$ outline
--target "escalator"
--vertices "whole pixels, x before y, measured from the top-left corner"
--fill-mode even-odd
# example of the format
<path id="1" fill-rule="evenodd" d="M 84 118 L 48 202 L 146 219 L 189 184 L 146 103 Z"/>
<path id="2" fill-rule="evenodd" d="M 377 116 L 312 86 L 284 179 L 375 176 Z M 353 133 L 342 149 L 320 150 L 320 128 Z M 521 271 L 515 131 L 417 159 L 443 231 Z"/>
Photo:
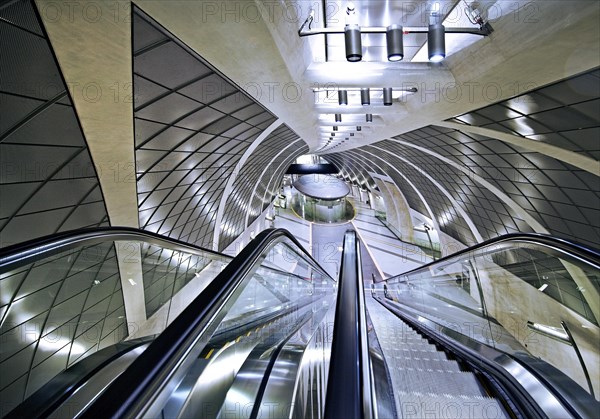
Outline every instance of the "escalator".
<path id="1" fill-rule="evenodd" d="M 392 278 L 372 288 L 372 298 L 367 305 L 392 382 L 396 406 L 401 417 L 600 417 L 600 406 L 598 402 L 600 353 L 599 305 L 600 255 L 597 251 L 561 239 L 535 234 L 512 234 L 488 241 Z"/>
<path id="2" fill-rule="evenodd" d="M 114 380 L 182 310 L 191 300 L 190 295 L 201 292 L 233 258 L 140 230 L 125 228 L 97 228 L 59 234 L 6 248 L 0 252 L 0 315 L 1 319 L 0 342 L 0 415 L 5 416 L 26 398 L 28 402 L 13 411 L 13 416 L 45 416 L 53 410 L 60 409 L 70 416 L 90 401 L 73 401 L 87 392 L 94 396 Z M 81 387 L 77 398 L 71 396 Z"/>
<path id="3" fill-rule="evenodd" d="M 510 417 L 498 398 L 490 396 L 490 392 L 472 369 L 469 368 L 433 343 L 424 336 L 372 299 L 366 305 L 385 358 L 395 396 L 395 402 L 399 412 L 399 417 L 406 418 L 442 417 L 499 418 L 506 418 Z"/>
<path id="4" fill-rule="evenodd" d="M 130 229 L 102 229 L 9 249 L 0 256 L 1 290 L 11 290 L 12 301 L 2 307 L 3 325 L 16 323 L 19 301 L 36 294 L 26 291 L 29 277 L 40 278 L 40 272 L 60 277 L 53 299 L 57 308 L 62 304 L 61 289 L 72 288 L 71 299 L 84 292 L 86 303 L 62 315 L 60 323 L 53 304 L 47 309 L 45 325 L 76 324 L 75 331 L 57 345 L 54 354 L 61 362 L 54 375 L 45 374 L 47 382 L 25 389 L 13 410 L 1 412 L 8 417 L 201 417 L 205 418 L 314 417 L 342 418 L 505 417 L 593 417 L 600 409 L 595 397 L 598 335 L 596 317 L 600 259 L 595 252 L 545 237 L 523 236 L 507 237 L 469 249 L 371 287 L 362 278 L 360 247 L 354 232 L 345 233 L 339 282 L 334 281 L 284 230 L 266 230 L 233 258 Z M 78 359 L 69 356 L 82 341 L 78 326 L 91 324 L 90 304 L 105 295 L 94 295 L 99 285 L 111 278 L 113 287 L 107 306 L 111 306 L 115 293 L 127 306 L 129 286 L 139 278 L 152 280 L 144 284 L 145 322 L 126 326 L 127 330 L 119 341 L 109 346 L 104 330 L 86 354 Z M 31 349 L 2 348 L 2 370 Z M 42 327 L 31 345 L 43 354 L 43 341 L 54 335 Z M 514 288 L 531 303 L 520 309 L 506 296 Z M 131 310 L 116 304 L 109 318 L 133 315 Z M 536 336 L 536 344 L 510 329 L 514 324 Z M 88 268 L 89 289 L 72 287 Z M 97 247 L 103 248 L 92 261 L 79 259 Z M 40 381 L 33 369 L 23 375 L 27 383 Z M 40 366 L 39 354 L 26 359 L 28 365 Z M 544 309 L 534 309 L 538 293 L 543 295 Z M 560 362 L 576 366 L 577 373 L 569 373 Z M 187 296 L 196 281 L 199 293 Z M 15 392 L 2 393 L 3 402 Z M 491 282 L 502 291 L 494 293 Z"/>
<path id="5" fill-rule="evenodd" d="M 3 291 L 10 290 L 12 297 L 3 309 L 3 324 L 13 326 L 30 314 L 17 311 L 33 293 L 25 293 L 29 277 L 46 277 L 57 294 L 51 298 L 64 309 L 62 290 L 68 289 L 71 300 L 81 293 L 84 303 L 63 311 L 59 328 L 68 323 L 74 331 L 67 338 L 58 339 L 55 364 L 60 366 L 55 377 L 16 396 L 25 400 L 9 412 L 2 411 L 8 417 L 38 417 L 119 416 L 138 411 L 149 417 L 259 415 L 263 409 L 287 409 L 297 416 L 318 415 L 323 409 L 331 342 L 329 337 L 336 303 L 336 284 L 285 231 L 269 231 L 262 234 L 235 259 L 146 233 L 128 229 L 100 229 L 72 235 L 63 235 L 5 250 L 0 260 Z M 91 323 L 89 306 L 106 296 L 97 292 L 108 278 L 114 292 L 104 299 L 115 306 L 105 318 L 119 320 L 128 328 L 115 346 L 105 340 L 97 343 L 82 357 L 73 363 L 70 356 L 85 337 L 80 328 Z M 43 330 L 29 346 L 11 351 L 20 341 L 3 348 L 3 372 L 22 355 L 43 347 L 53 336 L 46 326 L 57 323 L 56 308 L 52 306 L 40 315 L 45 316 Z M 129 287 L 138 287 L 137 294 L 145 299 L 145 321 L 137 324 L 127 320 L 137 314 L 128 305 L 140 307 Z M 22 376 L 25 383 L 43 379 L 33 368 Z M 85 256 L 98 246 L 103 247 L 97 258 Z M 85 275 L 89 287 L 73 287 Z M 2 396 L 3 401 L 16 395 L 7 390 Z M 145 345 L 132 345 L 142 334 Z M 199 295 L 190 299 L 188 291 Z M 118 254 L 124 246 L 128 252 Z M 101 356 L 108 351 L 112 356 Z"/>

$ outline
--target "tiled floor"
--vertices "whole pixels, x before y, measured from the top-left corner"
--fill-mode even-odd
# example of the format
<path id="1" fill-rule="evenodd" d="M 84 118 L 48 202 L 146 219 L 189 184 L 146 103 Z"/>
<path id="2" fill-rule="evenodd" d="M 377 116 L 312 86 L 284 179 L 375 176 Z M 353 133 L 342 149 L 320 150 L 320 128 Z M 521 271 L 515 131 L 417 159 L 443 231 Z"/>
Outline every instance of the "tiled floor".
<path id="1" fill-rule="evenodd" d="M 417 246 L 405 243 L 396 238 L 390 230 L 378 219 L 374 215 L 374 211 L 365 204 L 351 197 L 349 199 L 356 211 L 356 217 L 350 222 L 338 224 L 323 224 L 311 223 L 301 218 L 290 209 L 290 202 L 293 190 L 287 186 L 284 191 L 288 199 L 287 209 L 276 208 L 275 227 L 288 229 L 312 254 L 319 263 L 333 276 L 337 278 L 344 232 L 349 229 L 355 230 L 364 246 L 362 254 L 363 264 L 363 273 L 365 280 L 370 280 L 374 277 L 376 281 L 402 273 L 431 261 L 431 257 L 427 255 Z"/>

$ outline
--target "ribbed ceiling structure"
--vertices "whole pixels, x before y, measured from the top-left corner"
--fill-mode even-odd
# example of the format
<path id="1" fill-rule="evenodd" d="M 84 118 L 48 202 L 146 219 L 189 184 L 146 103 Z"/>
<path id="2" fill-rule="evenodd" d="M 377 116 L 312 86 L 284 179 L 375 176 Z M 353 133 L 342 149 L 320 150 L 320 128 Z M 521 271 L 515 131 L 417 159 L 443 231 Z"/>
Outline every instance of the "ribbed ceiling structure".
<path id="1" fill-rule="evenodd" d="M 285 170 L 298 156 L 324 148 L 335 113 L 341 113 L 341 131 L 355 130 L 354 136 L 336 138 L 336 152 L 323 154 L 348 182 L 386 198 L 386 206 L 410 229 L 411 214 L 430 219 L 443 244 L 470 244 L 515 231 L 548 233 L 600 248 L 600 66 L 598 27 L 600 8 L 598 1 L 477 2 L 488 9 L 494 30 L 491 36 L 456 44 L 444 63 L 407 62 L 424 48 L 425 34 L 407 37 L 405 62 L 387 63 L 382 35 L 364 36 L 365 63 L 346 63 L 340 35 L 322 36 L 317 42 L 298 37 L 297 31 L 312 7 L 318 8 L 314 27 L 340 25 L 345 13 L 343 1 L 157 1 L 81 2 L 46 0 L 14 0 L 0 3 L 0 247 L 63 231 L 110 225 L 138 227 L 200 246 L 224 251 L 264 213 L 279 190 Z M 118 247 L 106 245 L 55 256 L 62 269 L 49 275 L 43 266 L 33 264 L 1 277 L 2 398 L 17 400 L 37 389 L 46 378 L 87 354 L 109 345 L 129 333 L 123 284 L 131 284 L 120 271 Z M 180 259 L 171 253 L 148 247 L 138 250 L 149 262 L 139 267 L 147 281 L 140 295 L 146 298 L 145 312 L 154 313 L 192 278 L 201 261 Z M 361 25 L 424 25 L 435 1 L 357 1 Z M 372 88 L 375 101 L 363 108 L 356 99 L 341 109 L 336 97 L 337 89 Z M 391 106 L 384 106 L 376 95 L 385 87 L 400 87 L 417 86 L 415 93 L 395 97 Z M 20 332 L 34 329 L 39 338 L 59 333 L 65 338 L 47 347 L 20 337 Z M 443 10 L 461 10 L 463 1 L 441 1 Z M 317 89 L 326 90 L 333 101 L 318 103 Z M 323 243 L 327 235 L 315 227 L 313 243 Z M 154 262 L 168 261 L 168 270 L 156 269 Z M 365 113 L 373 114 L 373 123 L 365 123 Z"/>
<path id="2" fill-rule="evenodd" d="M 580 154 L 595 160 L 600 152 L 599 128 L 600 104 L 600 72 L 594 70 L 589 72 L 451 119 L 456 128 L 433 125 L 350 151 L 324 156 L 339 166 L 346 179 L 366 188 L 375 188 L 370 175 L 374 173 L 391 177 L 406 198 L 410 207 L 431 218 L 441 231 L 467 245 L 511 232 L 546 232 L 600 248 L 600 178 L 595 174 L 545 154 L 495 138 L 494 134 L 507 133 L 517 138 L 530 139 Z M 486 136 L 470 132 L 466 125 L 487 128 Z"/>
<path id="3" fill-rule="evenodd" d="M 288 164 L 309 148 L 284 124 L 268 135 L 260 135 L 277 120 L 274 115 L 240 89 L 167 31 L 139 10 L 135 8 L 133 21 L 136 163 L 141 227 L 171 237 L 209 248 L 218 243 L 218 248 L 223 249 L 253 221 L 271 201 L 277 190 L 271 183 L 279 184 Z M 217 221 L 221 237 L 216 242 L 215 229 Z M 251 195 L 254 184 L 260 186 L 256 196 Z M 288 146 L 282 162 L 280 151 Z M 226 199 L 225 207 L 220 203 Z"/>
<path id="4" fill-rule="evenodd" d="M 252 21 L 241 14 L 233 26 L 227 14 L 203 15 L 199 4 L 183 2 L 172 8 L 156 2 L 130 3 L 130 18 L 114 20 L 132 48 L 118 60 L 131 63 L 132 115 L 120 131 L 130 136 L 136 188 L 130 188 L 129 175 L 117 172 L 118 182 L 110 182 L 110 150 L 103 149 L 102 115 L 95 116 L 89 95 L 73 96 L 67 87 L 90 51 L 78 49 L 77 60 L 53 25 L 81 25 L 81 30 L 103 39 L 99 22 L 90 22 L 89 16 L 51 15 L 49 9 L 61 11 L 62 3 L 22 0 L 4 3 L 0 9 L 2 37 L 2 68 L 0 142 L 2 154 L 0 230 L 2 246 L 60 231 L 109 224 L 110 219 L 130 220 L 115 213 L 133 210 L 119 207 L 119 181 L 137 195 L 139 227 L 202 246 L 223 250 L 265 210 L 278 190 L 283 173 L 296 156 L 319 149 L 319 141 L 305 133 L 317 133 L 320 122 L 307 128 L 307 103 L 318 116 L 323 106 L 302 95 L 304 88 L 318 86 L 324 75 L 341 86 L 380 88 L 403 69 L 407 82 L 417 82 L 418 92 L 387 107 L 375 106 L 375 124 L 326 155 L 348 180 L 374 191 L 379 181 L 391 182 L 411 209 L 431 219 L 434 227 L 465 245 L 512 231 L 533 231 L 554 234 L 598 247 L 599 189 L 598 171 L 600 102 L 598 62 L 587 53 L 597 40 L 582 36 L 584 26 L 596 21 L 590 2 L 580 2 L 568 15 L 576 23 L 551 21 L 562 37 L 556 51 L 579 39 L 578 59 L 569 58 L 559 72 L 534 60 L 540 53 L 526 42 L 545 48 L 542 38 L 555 41 L 556 31 L 545 31 L 529 42 L 515 36 L 516 19 L 506 7 L 490 19 L 496 30 L 489 38 L 466 42 L 448 56 L 447 64 L 432 66 L 422 63 L 378 64 L 383 46 L 380 37 L 365 37 L 366 63 L 356 63 L 358 80 L 349 81 L 348 64 L 335 58 L 340 51 L 333 35 L 312 44 L 296 37 L 298 22 L 282 19 L 290 5 L 278 5 L 270 19 Z M 384 25 L 396 20 L 411 26 L 426 23 L 433 6 L 427 2 L 417 2 L 415 11 L 398 2 L 358 4 L 359 21 L 364 25 Z M 489 82 L 482 95 L 452 100 L 420 80 L 453 84 Z M 483 60 L 468 68 L 462 59 L 511 43 L 513 50 L 503 52 L 505 59 Z M 540 4 L 528 18 L 547 21 L 565 11 L 563 3 Z M 323 10 L 336 9 L 314 25 L 335 25 L 343 16 L 344 2 L 325 1 Z M 228 42 L 242 34 L 260 41 L 261 47 L 254 51 L 231 47 Z M 449 25 L 453 13 L 462 13 L 459 2 L 440 2 Z M 113 49 L 121 54 L 128 50 L 109 43 L 97 46 L 108 60 Z M 292 2 L 300 22 L 310 11 L 304 4 Z M 507 97 L 503 82 L 513 80 L 517 90 Z M 260 94 L 249 95 L 249 86 L 270 86 Z M 490 87 L 503 90 L 496 101 L 489 98 Z M 520 73 L 504 61 L 525 62 Z M 193 18 L 201 15 L 203 24 L 191 31 Z M 588 67 L 583 73 L 571 70 L 584 61 Z M 309 62 L 325 50 L 325 62 Z M 485 1 L 488 12 L 503 5 Z M 104 161 L 94 161 L 99 149 L 104 153 Z M 532 26 L 518 27 L 528 34 Z M 299 95 L 289 96 L 291 85 Z"/>

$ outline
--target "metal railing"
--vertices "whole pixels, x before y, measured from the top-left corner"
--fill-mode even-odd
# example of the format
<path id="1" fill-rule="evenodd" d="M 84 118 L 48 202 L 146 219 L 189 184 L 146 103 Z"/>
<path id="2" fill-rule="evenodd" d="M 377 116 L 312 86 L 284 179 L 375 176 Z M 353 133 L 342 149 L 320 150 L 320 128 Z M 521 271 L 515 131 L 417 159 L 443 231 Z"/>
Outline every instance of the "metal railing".
<path id="1" fill-rule="evenodd" d="M 354 231 L 346 231 L 344 239 L 341 267 L 339 278 L 339 286 L 332 346 L 332 352 L 327 393 L 325 413 L 325 418 L 374 418 L 374 413 L 373 393 L 371 381 L 371 369 L 368 348 L 363 282 L 360 253 L 360 243 Z"/>

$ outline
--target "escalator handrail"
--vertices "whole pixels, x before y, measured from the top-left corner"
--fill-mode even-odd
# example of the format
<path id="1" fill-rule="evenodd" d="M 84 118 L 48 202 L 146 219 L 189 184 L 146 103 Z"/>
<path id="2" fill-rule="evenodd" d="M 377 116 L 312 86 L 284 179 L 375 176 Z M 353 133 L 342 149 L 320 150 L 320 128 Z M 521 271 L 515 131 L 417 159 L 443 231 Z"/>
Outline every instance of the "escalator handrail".
<path id="1" fill-rule="evenodd" d="M 264 255 L 265 250 L 277 242 L 285 239 L 290 240 L 303 252 L 306 260 L 310 260 L 318 267 L 317 263 L 290 233 L 282 229 L 270 229 L 262 232 L 243 249 L 223 270 L 182 312 L 128 368 L 86 409 L 82 416 L 90 418 L 131 416 L 141 412 L 151 399 L 153 394 L 158 391 L 207 325 L 209 321 L 221 306 L 223 302 L 238 286 Z M 329 277 L 324 270 L 319 270 Z"/>
<path id="2" fill-rule="evenodd" d="M 335 317 L 325 407 L 325 418 L 373 418 L 372 408 L 370 373 L 368 353 L 366 342 L 367 336 L 366 331 L 365 316 L 360 314 L 365 308 L 360 293 L 363 289 L 359 242 L 355 231 L 349 230 L 345 233 L 338 285 L 338 294 Z"/>
<path id="3" fill-rule="evenodd" d="M 39 260 L 43 258 L 82 246 L 89 246 L 109 240 L 114 241 L 140 241 L 150 244 L 197 255 L 208 253 L 231 260 L 232 257 L 212 250 L 203 248 L 178 240 L 162 236 L 156 233 L 129 227 L 98 227 L 87 229 L 70 231 L 51 235 L 9 246 L 0 250 L 0 272 L 4 272 Z"/>
<path id="4" fill-rule="evenodd" d="M 75 363 L 71 367 L 60 373 L 23 401 L 6 415 L 4 419 L 14 419 L 26 417 L 44 418 L 49 416 L 74 394 L 89 380 L 97 373 L 125 354 L 141 346 L 149 344 L 156 337 L 152 335 L 118 343 L 100 350 Z"/>
<path id="5" fill-rule="evenodd" d="M 548 235 L 536 233 L 511 233 L 493 238 L 456 252 L 389 278 L 384 281 L 386 282 L 393 281 L 403 276 L 408 275 L 455 258 L 460 257 L 465 254 L 472 253 L 487 247 L 510 241 L 528 242 L 539 245 L 544 245 L 562 251 L 600 268 L 600 251 L 569 240 Z"/>
<path id="6" fill-rule="evenodd" d="M 554 409 L 550 417 L 570 417 L 581 418 L 594 417 L 600 404 L 582 388 L 576 384 L 558 391 L 553 383 L 552 375 L 557 375 L 566 380 L 571 381 L 564 373 L 542 360 L 524 352 L 509 354 L 490 346 L 480 343 L 427 319 L 408 314 L 406 310 L 397 305 L 390 303 L 386 298 L 376 297 L 376 301 L 402 320 L 438 344 L 456 355 L 490 374 L 503 385 L 504 390 L 508 390 L 523 412 L 534 414 L 538 417 L 546 417 L 550 410 Z M 530 394 L 533 390 L 537 393 L 535 397 Z"/>

